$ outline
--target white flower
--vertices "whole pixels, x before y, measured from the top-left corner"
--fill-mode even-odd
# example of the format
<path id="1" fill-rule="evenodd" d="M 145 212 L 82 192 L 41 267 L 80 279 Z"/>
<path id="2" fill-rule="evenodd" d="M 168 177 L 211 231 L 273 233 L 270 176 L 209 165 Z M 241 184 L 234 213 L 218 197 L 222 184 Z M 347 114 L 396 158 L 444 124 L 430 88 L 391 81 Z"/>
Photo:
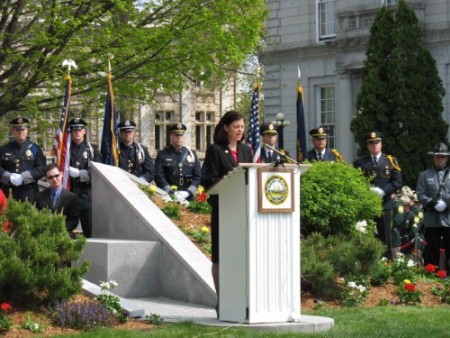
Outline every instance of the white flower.
<path id="1" fill-rule="evenodd" d="M 404 209 L 403 206 L 399 206 L 398 208 L 398 212 L 399 214 L 403 214 L 404 213 Z"/>
<path id="2" fill-rule="evenodd" d="M 364 219 L 363 221 L 358 221 L 355 226 L 355 228 L 356 230 L 361 232 L 363 233 L 367 233 L 367 223 Z"/>
<path id="3" fill-rule="evenodd" d="M 359 291 L 360 292 L 362 293 L 366 291 L 367 290 L 366 287 L 365 287 L 362 285 L 357 285 L 357 287 L 356 287 Z"/>
<path id="4" fill-rule="evenodd" d="M 103 289 L 107 289 L 105 290 L 109 289 L 109 283 L 105 282 L 102 282 L 101 280 L 100 284 L 100 288 Z"/>
<path id="5" fill-rule="evenodd" d="M 415 262 L 411 259 L 409 259 L 407 263 L 407 267 L 414 267 L 415 266 Z"/>
<path id="6" fill-rule="evenodd" d="M 118 283 L 116 281 L 112 280 L 110 280 L 109 283 L 110 287 L 113 288 L 118 286 Z"/>
<path id="7" fill-rule="evenodd" d="M 383 257 L 382 256 L 381 261 L 384 262 L 388 261 L 388 258 L 387 257 Z"/>
<path id="8" fill-rule="evenodd" d="M 400 252 L 401 253 L 397 253 L 396 256 L 397 256 L 396 260 L 400 263 L 403 263 L 404 261 L 405 256 L 404 254 Z"/>
<path id="9" fill-rule="evenodd" d="M 348 287 L 352 288 L 356 288 L 357 287 L 356 283 L 351 281 L 352 282 L 349 282 L 347 283 Z"/>
<path id="10" fill-rule="evenodd" d="M 419 218 L 420 219 L 422 219 L 424 217 L 423 212 L 420 211 L 417 215 Z"/>

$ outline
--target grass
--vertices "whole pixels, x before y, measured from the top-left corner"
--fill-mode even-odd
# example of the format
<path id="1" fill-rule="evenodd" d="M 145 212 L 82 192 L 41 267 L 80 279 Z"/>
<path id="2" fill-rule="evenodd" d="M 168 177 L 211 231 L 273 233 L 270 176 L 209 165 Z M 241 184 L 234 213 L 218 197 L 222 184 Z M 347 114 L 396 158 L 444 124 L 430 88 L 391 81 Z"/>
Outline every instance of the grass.
<path id="1" fill-rule="evenodd" d="M 242 337 L 313 337 L 317 338 L 330 337 L 336 338 L 340 337 L 351 338 L 369 337 L 384 338 L 407 338 L 438 337 L 450 337 L 450 323 L 448 316 L 450 308 L 447 304 L 433 307 L 409 306 L 384 306 L 368 308 L 354 308 L 322 309 L 304 314 L 332 317 L 335 321 L 335 326 L 328 331 L 320 333 L 287 333 L 260 331 L 248 329 L 225 327 L 214 327 L 200 326 L 189 322 L 173 324 L 164 324 L 150 331 L 125 331 L 110 329 L 101 329 L 76 335 L 78 337 L 94 338 L 103 337 L 107 338 L 176 337 L 219 337 L 223 338 Z M 74 337 L 65 335 L 60 337 Z"/>

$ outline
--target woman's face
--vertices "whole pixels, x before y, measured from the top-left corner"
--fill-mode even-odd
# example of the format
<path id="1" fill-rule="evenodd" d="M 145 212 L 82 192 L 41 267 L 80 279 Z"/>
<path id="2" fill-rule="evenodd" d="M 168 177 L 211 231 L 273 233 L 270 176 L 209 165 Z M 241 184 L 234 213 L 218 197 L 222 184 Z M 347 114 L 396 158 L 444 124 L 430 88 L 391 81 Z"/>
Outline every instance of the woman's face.
<path id="1" fill-rule="evenodd" d="M 237 120 L 229 124 L 230 125 L 225 125 L 224 128 L 227 134 L 228 138 L 230 142 L 240 142 L 243 136 L 245 127 L 244 125 L 244 121 L 242 118 L 241 120 Z"/>

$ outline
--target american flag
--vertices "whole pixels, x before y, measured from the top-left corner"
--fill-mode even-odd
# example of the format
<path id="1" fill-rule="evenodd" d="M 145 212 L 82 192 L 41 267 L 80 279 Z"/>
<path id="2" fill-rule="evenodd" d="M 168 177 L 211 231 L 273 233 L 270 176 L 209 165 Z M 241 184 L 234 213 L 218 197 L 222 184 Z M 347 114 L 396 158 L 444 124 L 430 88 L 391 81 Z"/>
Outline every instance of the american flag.
<path id="1" fill-rule="evenodd" d="M 118 166 L 118 156 L 119 152 L 118 143 L 118 114 L 115 108 L 115 102 L 113 89 L 112 82 L 112 74 L 107 74 L 108 88 L 105 108 L 104 123 L 102 136 L 101 151 L 102 159 L 103 163 L 114 166 Z"/>
<path id="2" fill-rule="evenodd" d="M 250 116 L 248 132 L 247 143 L 253 150 L 253 163 L 260 163 L 261 161 L 260 143 L 261 143 L 260 133 L 259 118 L 259 91 L 260 87 L 258 83 L 254 89 L 252 97 L 251 109 Z"/>
<path id="3" fill-rule="evenodd" d="M 59 126 L 59 128 L 55 136 L 53 149 L 54 161 L 59 167 L 62 174 L 62 186 L 67 189 L 71 188 L 70 187 L 69 173 L 70 161 L 70 151 L 71 137 L 70 132 L 68 129 L 68 122 L 70 118 L 70 102 L 72 90 L 72 80 L 69 74 L 65 77 L 66 85 L 64 101 L 64 105 L 62 109 Z"/>

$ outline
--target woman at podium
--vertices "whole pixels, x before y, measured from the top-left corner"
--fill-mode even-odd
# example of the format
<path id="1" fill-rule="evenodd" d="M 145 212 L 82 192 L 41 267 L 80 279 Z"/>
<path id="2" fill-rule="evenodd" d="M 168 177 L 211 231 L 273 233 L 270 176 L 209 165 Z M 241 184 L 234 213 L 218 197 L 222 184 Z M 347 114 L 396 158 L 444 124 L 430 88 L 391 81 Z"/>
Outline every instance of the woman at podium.
<path id="1" fill-rule="evenodd" d="M 252 163 L 252 152 L 249 146 L 243 143 L 245 139 L 245 132 L 244 117 L 239 113 L 235 111 L 228 111 L 220 120 L 215 128 L 213 138 L 214 143 L 207 148 L 202 169 L 202 184 L 207 190 L 223 177 L 230 172 L 241 163 Z M 218 195 L 211 195 L 208 201 L 212 207 L 211 222 L 211 237 L 212 263 L 212 275 L 216 290 L 217 296 L 219 298 L 219 214 Z"/>

